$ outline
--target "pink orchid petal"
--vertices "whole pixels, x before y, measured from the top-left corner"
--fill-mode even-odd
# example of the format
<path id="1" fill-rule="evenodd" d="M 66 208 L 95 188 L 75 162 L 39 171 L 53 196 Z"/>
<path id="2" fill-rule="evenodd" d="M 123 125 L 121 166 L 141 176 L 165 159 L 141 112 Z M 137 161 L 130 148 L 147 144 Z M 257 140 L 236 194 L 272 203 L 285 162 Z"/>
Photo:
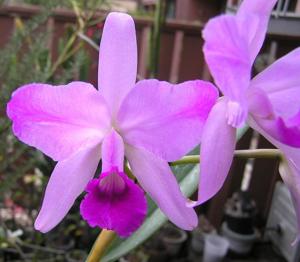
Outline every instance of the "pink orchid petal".
<path id="1" fill-rule="evenodd" d="M 200 204 L 206 201 L 215 195 L 220 190 L 224 183 L 230 168 L 233 158 L 236 141 L 236 129 L 227 124 L 226 117 L 226 101 L 223 99 L 215 105 L 210 113 L 203 132 L 203 140 L 201 144 L 200 153 L 201 158 L 200 167 L 200 175 L 198 193 L 198 199 L 197 204 Z"/>
<path id="2" fill-rule="evenodd" d="M 209 112 L 217 97 L 217 91 L 215 87 L 207 82 L 201 81 L 190 81 L 175 85 L 155 80 L 145 80 L 138 82 L 136 86 L 125 99 L 120 109 L 117 120 L 117 124 L 125 142 L 136 147 L 143 148 L 155 154 L 168 161 L 176 160 L 184 155 L 194 148 L 200 142 L 203 126 L 207 118 Z"/>
<path id="3" fill-rule="evenodd" d="M 35 222 L 35 229 L 45 233 L 49 231 L 57 225 L 61 221 L 71 208 L 76 198 L 82 193 L 88 182 L 94 175 L 101 156 L 100 144 L 96 146 L 82 150 L 73 155 L 68 159 L 58 162 L 51 176 L 47 186 L 41 210 Z"/>
<path id="4" fill-rule="evenodd" d="M 236 16 L 224 15 L 210 20 L 205 27 L 203 31 L 203 35 L 205 42 L 203 49 L 207 63 L 216 83 L 224 95 L 228 97 L 230 101 L 227 113 L 228 123 L 234 127 L 238 127 L 244 124 L 247 118 L 248 111 L 247 108 L 247 102 L 245 94 L 250 84 L 251 70 L 252 65 L 263 43 L 267 29 L 270 14 L 276 2 L 275 0 L 270 0 L 267 5 L 264 1 L 252 0 L 244 0 Z"/>
<path id="5" fill-rule="evenodd" d="M 223 15 L 209 20 L 203 31 L 203 37 L 205 41 L 203 49 L 205 58 L 215 82 L 225 96 L 227 96 L 231 101 L 227 113 L 228 123 L 234 127 L 239 127 L 245 123 L 247 116 L 247 103 L 245 94 L 250 82 L 252 64 L 250 60 L 247 40 L 241 35 L 238 22 L 236 16 L 227 15 Z"/>
<path id="6" fill-rule="evenodd" d="M 101 40 L 99 56 L 98 87 L 100 91 L 104 96 L 109 106 L 114 118 L 123 99 L 134 85 L 136 80 L 137 68 L 137 48 L 135 26 L 132 17 L 123 13 L 112 12 L 107 16 Z"/>
<path id="7" fill-rule="evenodd" d="M 237 17 L 240 30 L 239 30 L 244 39 L 247 39 L 248 44 L 251 63 L 253 63 L 263 44 L 267 30 L 269 19 L 273 8 L 278 0 L 269 0 L 265 1 L 259 0 L 243 0 L 237 14 Z"/>
<path id="8" fill-rule="evenodd" d="M 256 118 L 251 115 L 248 120 L 249 125 L 254 129 L 255 129 L 259 132 L 273 144 L 283 152 L 288 162 L 289 172 L 287 173 L 280 172 L 283 180 L 286 184 L 290 191 L 295 209 L 296 212 L 298 228 L 297 239 L 300 239 L 300 149 L 298 148 L 291 147 L 287 145 L 281 143 L 268 134 L 259 124 Z"/>
<path id="9" fill-rule="evenodd" d="M 269 99 L 274 108 L 275 112 L 279 115 L 283 117 L 291 117 L 298 113 L 300 108 L 300 47 L 275 62 L 262 72 L 254 78 L 251 82 L 251 88 L 259 88 L 263 90 L 267 93 Z"/>
<path id="10" fill-rule="evenodd" d="M 285 144 L 295 147 L 300 147 L 300 110 L 297 115 L 290 118 L 285 119 L 277 115 L 274 111 L 270 101 L 265 92 L 261 88 L 256 87 L 249 90 L 248 95 L 249 107 L 249 111 L 255 118 L 260 127 L 264 130 L 271 136 L 275 139 Z"/>
<path id="11" fill-rule="evenodd" d="M 170 220 L 172 222 L 179 227 L 185 230 L 191 230 L 197 226 L 198 220 L 197 214 L 195 212 L 192 208 L 186 206 L 187 200 L 182 194 L 175 177 L 172 173 L 168 163 L 159 157 L 143 149 L 138 149 L 130 146 L 126 146 L 125 149 L 128 160 L 134 174 L 143 188 L 157 204 L 162 211 Z"/>
<path id="12" fill-rule="evenodd" d="M 128 237 L 141 225 L 146 215 L 147 209 L 147 203 L 142 189 L 138 186 L 122 172 L 112 171 L 113 172 L 103 173 L 99 179 L 94 179 L 90 181 L 86 189 L 88 193 L 85 197 L 80 206 L 80 212 L 84 219 L 93 227 L 98 226 L 98 227 L 116 231 L 121 237 Z M 108 187 L 101 183 L 106 179 L 110 179 Z M 115 175 L 115 179 L 111 177 Z M 121 187 L 120 182 L 123 183 Z M 119 179 L 120 181 L 115 181 Z"/>
<path id="13" fill-rule="evenodd" d="M 267 95 L 262 89 L 258 88 L 250 88 L 247 94 L 249 109 L 249 113 L 261 118 L 270 118 L 274 117 L 275 113 L 273 109 L 273 107 Z"/>
<path id="14" fill-rule="evenodd" d="M 21 141 L 39 149 L 55 160 L 61 160 L 66 159 L 82 148 L 100 143 L 110 125 L 109 114 L 105 102 L 101 96 L 92 85 L 82 82 L 73 82 L 64 86 L 53 86 L 45 84 L 32 83 L 24 86 L 16 90 L 7 106 L 7 113 L 13 124 L 13 132 Z"/>
<path id="15" fill-rule="evenodd" d="M 260 126 L 261 128 L 267 132 L 270 136 L 284 144 L 294 147 L 300 147 L 300 125 L 299 127 L 300 112 L 297 117 L 294 118 L 296 119 L 290 119 L 286 121 L 280 117 L 276 117 L 275 119 L 271 119 L 261 118 L 256 117 L 256 121 Z"/>
<path id="16" fill-rule="evenodd" d="M 206 61 L 217 85 L 223 93 L 223 94 L 227 96 L 232 100 L 241 103 L 245 103 L 245 96 L 244 94 L 249 85 L 251 70 L 251 63 L 249 56 L 247 42 L 240 33 L 236 17 L 229 15 L 223 15 L 212 19 L 208 22 L 203 31 L 203 37 L 205 41 L 203 49 Z"/>
<path id="17" fill-rule="evenodd" d="M 121 172 L 123 171 L 124 159 L 124 144 L 122 139 L 118 133 L 112 129 L 111 133 L 108 134 L 103 141 L 102 146 L 102 172 L 106 172 L 112 168 L 112 167 L 116 167 Z"/>

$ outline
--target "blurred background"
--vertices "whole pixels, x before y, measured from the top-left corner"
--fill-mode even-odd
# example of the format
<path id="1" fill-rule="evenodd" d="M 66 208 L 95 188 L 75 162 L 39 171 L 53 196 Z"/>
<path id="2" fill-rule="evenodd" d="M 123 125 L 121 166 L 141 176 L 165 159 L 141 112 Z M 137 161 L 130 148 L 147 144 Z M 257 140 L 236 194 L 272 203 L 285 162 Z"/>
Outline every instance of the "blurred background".
<path id="1" fill-rule="evenodd" d="M 91 229 L 80 217 L 78 200 L 69 214 L 59 226 L 46 235 L 34 231 L 33 223 L 38 211 L 47 182 L 55 163 L 41 153 L 17 141 L 11 132 L 11 124 L 6 117 L 5 109 L 12 92 L 18 87 L 28 82 L 47 82 L 55 84 L 62 84 L 76 80 L 91 82 L 97 87 L 98 47 L 106 14 L 111 11 L 127 12 L 134 17 L 136 24 L 138 47 L 138 79 L 153 77 L 175 83 L 193 79 L 213 80 L 203 58 L 201 31 L 208 19 L 222 13 L 235 13 L 240 2 L 236 0 L 56 0 L 0 0 L 0 261 L 84 261 L 100 229 Z M 217 195 L 197 210 L 201 216 L 199 228 L 190 234 L 177 230 L 170 225 L 164 225 L 163 230 L 156 232 L 164 223 L 148 231 L 145 243 L 137 248 L 133 245 L 124 252 L 114 258 L 123 261 L 200 261 L 203 247 L 203 233 L 222 231 L 224 235 L 234 233 L 233 238 L 248 237 L 249 248 L 241 252 L 231 246 L 231 256 L 227 259 L 237 261 L 299 261 L 300 247 L 290 245 L 296 232 L 295 216 L 289 196 L 281 182 L 278 171 L 279 161 L 275 159 L 263 159 L 251 160 L 235 159 L 225 185 Z M 300 0 L 279 0 L 272 15 L 266 41 L 256 62 L 253 73 L 255 75 L 277 59 L 300 45 Z M 248 128 L 244 129 L 236 149 L 259 148 L 272 148 L 271 144 Z M 189 174 L 196 173 L 194 165 L 173 169 L 180 181 Z M 239 222 L 249 224 L 248 229 L 235 229 Z M 149 216 L 155 212 L 155 205 L 149 202 Z M 117 239 L 112 248 L 111 254 L 122 241 Z M 129 255 L 123 256 L 127 251 L 131 251 Z M 177 249 L 172 246 L 175 240 Z M 243 219 L 235 222 L 236 217 Z"/>

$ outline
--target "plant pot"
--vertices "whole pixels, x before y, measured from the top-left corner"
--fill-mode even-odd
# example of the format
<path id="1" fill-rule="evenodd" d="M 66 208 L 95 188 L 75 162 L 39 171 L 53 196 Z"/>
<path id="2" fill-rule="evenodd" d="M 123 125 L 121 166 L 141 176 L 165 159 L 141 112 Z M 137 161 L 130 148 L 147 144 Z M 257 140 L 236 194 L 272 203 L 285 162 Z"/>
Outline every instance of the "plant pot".
<path id="1" fill-rule="evenodd" d="M 254 220 L 253 217 L 237 217 L 229 215 L 225 215 L 225 220 L 229 229 L 237 233 L 246 235 L 255 233 L 254 232 L 253 223 Z"/>
<path id="2" fill-rule="evenodd" d="M 178 255 L 184 243 L 187 239 L 187 233 L 184 231 L 171 225 L 167 225 L 163 230 L 162 239 L 163 242 L 167 252 L 170 256 L 174 256 Z"/>
<path id="3" fill-rule="evenodd" d="M 204 215 L 200 215 L 199 217 L 199 221 L 198 226 L 197 228 L 193 230 L 192 234 L 191 247 L 191 251 L 193 251 L 199 255 L 203 253 L 204 245 L 204 238 L 206 234 L 216 233 L 216 229 L 213 226 L 207 219 Z"/>
<path id="4" fill-rule="evenodd" d="M 226 255 L 229 247 L 229 241 L 225 238 L 221 236 L 214 234 L 207 234 L 205 237 L 204 251 L 203 256 L 203 262 L 221 262 Z"/>
<path id="5" fill-rule="evenodd" d="M 254 233 L 254 219 L 256 212 L 256 207 L 255 203 L 251 198 L 248 192 L 239 191 L 241 192 L 235 192 L 231 198 L 227 200 L 225 207 L 225 220 L 227 225 L 230 230 L 239 234 L 250 235 Z"/>
<path id="6" fill-rule="evenodd" d="M 252 250 L 253 244 L 257 238 L 257 236 L 254 231 L 252 234 L 241 234 L 231 230 L 228 226 L 226 222 L 225 221 L 222 225 L 222 232 L 223 236 L 227 238 L 229 242 L 229 246 L 230 250 L 237 254 L 241 255 L 245 255 L 249 253 Z"/>
<path id="7" fill-rule="evenodd" d="M 192 232 L 191 249 L 195 252 L 199 254 L 203 253 L 204 245 L 204 234 L 202 230 L 198 229 L 197 229 Z"/>
<path id="8" fill-rule="evenodd" d="M 148 262 L 162 262 L 169 261 L 169 256 L 160 235 L 161 235 L 161 232 L 159 232 L 156 234 L 149 240 L 144 244 L 144 251 L 145 255 L 149 257 Z"/>

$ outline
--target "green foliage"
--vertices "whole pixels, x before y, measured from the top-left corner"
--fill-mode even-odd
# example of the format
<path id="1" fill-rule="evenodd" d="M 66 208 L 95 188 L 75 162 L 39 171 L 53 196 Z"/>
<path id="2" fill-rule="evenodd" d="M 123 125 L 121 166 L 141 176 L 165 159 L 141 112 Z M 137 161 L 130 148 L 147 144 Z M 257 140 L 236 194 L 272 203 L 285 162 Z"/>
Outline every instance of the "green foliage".
<path id="1" fill-rule="evenodd" d="M 50 0 L 52 1 L 46 0 L 14 0 L 13 3 L 16 4 L 25 4 L 36 5 L 51 8 L 61 7 L 72 8 L 73 4 L 75 3 L 82 9 L 88 10 L 92 9 L 96 9 L 100 7 L 103 8 L 104 5 L 109 6 L 109 0 L 87 0 L 89 1 L 83 0 Z M 0 5 L 3 4 L 4 0 L 0 0 Z"/>
<path id="2" fill-rule="evenodd" d="M 0 191 L 1 189 L 0 201 L 7 193 L 11 192 L 18 187 L 17 180 L 28 172 L 32 172 L 36 166 L 47 172 L 51 169 L 46 166 L 50 166 L 41 153 L 17 141 L 11 132 L 10 122 L 7 118 L 5 112 L 6 105 L 13 91 L 20 86 L 26 83 L 35 82 L 65 83 L 81 76 L 81 80 L 86 80 L 89 60 L 85 51 L 81 49 L 75 55 L 71 55 L 59 65 L 59 73 L 53 74 L 53 68 L 55 61 L 53 61 L 48 45 L 51 32 L 38 30 L 46 21 L 50 14 L 50 11 L 45 11 L 25 24 L 20 20 L 17 20 L 17 28 L 6 47 L 0 51 L 0 81 L 1 85 L 0 90 L 0 106 L 1 110 L 0 115 Z M 68 41 L 69 35 L 64 38 L 60 39 L 61 45 Z M 59 56 L 61 50 L 58 50 Z"/>

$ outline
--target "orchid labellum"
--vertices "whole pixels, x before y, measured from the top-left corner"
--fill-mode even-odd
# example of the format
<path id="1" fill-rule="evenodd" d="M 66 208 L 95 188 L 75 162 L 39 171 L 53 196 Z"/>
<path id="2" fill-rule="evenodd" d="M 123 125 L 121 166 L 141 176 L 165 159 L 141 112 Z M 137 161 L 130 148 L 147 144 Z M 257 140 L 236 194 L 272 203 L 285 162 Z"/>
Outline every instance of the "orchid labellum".
<path id="1" fill-rule="evenodd" d="M 249 125 L 258 131 L 283 152 L 289 163 L 291 172 L 289 176 L 284 176 L 283 179 L 289 188 L 293 197 L 300 226 L 300 95 L 300 48 L 295 50 L 275 62 L 251 80 L 251 69 L 255 59 L 262 46 L 266 33 L 269 19 L 276 0 L 244 0 L 241 5 L 236 15 L 222 15 L 209 21 L 203 31 L 203 36 L 205 40 L 204 49 L 205 57 L 215 82 L 224 95 L 213 108 L 210 113 L 202 135 L 201 156 L 201 166 L 198 199 L 197 204 L 201 204 L 217 193 L 224 183 L 232 161 L 235 144 L 236 128 L 241 126 L 247 121 Z"/>
<path id="2" fill-rule="evenodd" d="M 116 231 L 120 236 L 127 237 L 141 225 L 146 213 L 146 201 L 142 187 L 152 198 L 173 223 L 186 230 L 192 230 L 197 224 L 197 216 L 194 210 L 186 205 L 186 199 L 182 194 L 168 163 L 181 157 L 199 144 L 203 127 L 209 112 L 218 96 L 216 88 L 212 84 L 201 81 L 190 81 L 175 85 L 155 80 L 144 80 L 135 84 L 137 68 L 137 50 L 135 28 L 133 20 L 129 15 L 118 13 L 110 13 L 106 19 L 99 54 L 98 91 L 90 84 L 82 82 L 72 82 L 66 85 L 55 86 L 39 83 L 28 84 L 17 89 L 13 94 L 7 108 L 7 113 L 13 124 L 13 132 L 21 141 L 40 150 L 58 162 L 49 180 L 41 209 L 35 223 L 35 228 L 42 232 L 47 232 L 56 226 L 66 215 L 76 199 L 86 188 L 87 194 L 81 204 L 80 208 L 83 218 L 91 225 Z M 125 155 L 139 184 L 128 178 L 123 169 Z M 102 159 L 102 171 L 99 177 L 93 178 L 100 159 Z"/>

